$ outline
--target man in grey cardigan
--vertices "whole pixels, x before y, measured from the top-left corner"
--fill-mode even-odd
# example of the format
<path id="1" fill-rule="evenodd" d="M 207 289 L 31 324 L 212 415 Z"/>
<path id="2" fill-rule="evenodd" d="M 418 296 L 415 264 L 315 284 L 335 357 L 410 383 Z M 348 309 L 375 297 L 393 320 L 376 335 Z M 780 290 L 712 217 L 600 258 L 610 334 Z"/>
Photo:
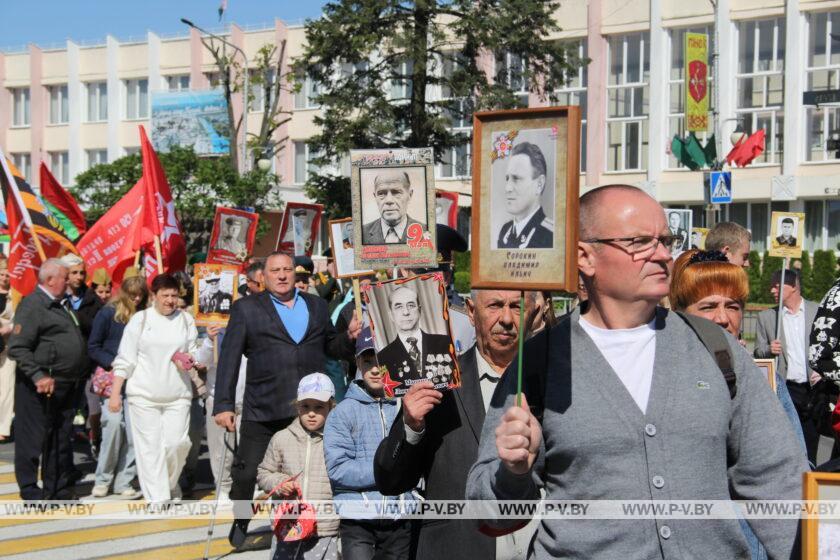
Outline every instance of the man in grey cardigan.
<path id="1" fill-rule="evenodd" d="M 536 500 L 543 485 L 548 500 L 657 500 L 800 499 L 802 473 L 808 467 L 789 422 L 765 379 L 733 337 L 727 335 L 738 389 L 733 398 L 715 360 L 684 319 L 656 306 L 669 289 L 672 239 L 660 204 L 643 192 L 630 186 L 610 186 L 592 190 L 581 198 L 578 266 L 590 299 L 582 315 L 579 309 L 558 326 L 531 339 L 524 352 L 524 375 L 540 366 L 545 373 L 541 424 L 530 410 L 526 399 L 515 408 L 516 363 L 508 369 L 495 393 L 483 427 L 478 459 L 468 475 L 467 500 Z M 750 553 L 737 519 L 544 519 L 532 545 L 531 558 L 748 558 Z M 789 558 L 798 528 L 796 520 L 765 519 L 748 521 L 772 558 Z M 517 520 L 496 520 L 497 526 L 515 525 Z"/>

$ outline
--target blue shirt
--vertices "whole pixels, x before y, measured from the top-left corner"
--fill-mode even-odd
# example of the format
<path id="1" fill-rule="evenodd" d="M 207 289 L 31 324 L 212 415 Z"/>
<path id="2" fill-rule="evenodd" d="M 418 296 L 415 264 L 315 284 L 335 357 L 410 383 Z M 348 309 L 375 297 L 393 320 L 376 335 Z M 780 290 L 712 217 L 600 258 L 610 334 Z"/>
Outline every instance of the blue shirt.
<path id="1" fill-rule="evenodd" d="M 299 290 L 295 289 L 295 294 L 293 297 L 293 304 L 291 308 L 271 294 L 269 294 L 280 319 L 285 327 L 290 336 L 295 343 L 300 343 L 306 332 L 309 319 L 309 314 L 307 304 L 301 296 Z"/>

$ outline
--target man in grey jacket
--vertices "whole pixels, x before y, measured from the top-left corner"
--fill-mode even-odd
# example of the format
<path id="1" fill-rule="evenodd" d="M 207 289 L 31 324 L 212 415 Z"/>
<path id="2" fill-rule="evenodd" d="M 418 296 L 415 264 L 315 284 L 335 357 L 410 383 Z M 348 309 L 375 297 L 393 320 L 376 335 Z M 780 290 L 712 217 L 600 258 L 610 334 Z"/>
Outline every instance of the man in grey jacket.
<path id="1" fill-rule="evenodd" d="M 478 459 L 468 475 L 467 500 L 536 500 L 543 485 L 547 500 L 673 500 L 800 499 L 802 472 L 808 468 L 791 426 L 765 379 L 733 337 L 727 335 L 738 390 L 733 398 L 715 359 L 684 320 L 656 305 L 668 293 L 673 240 L 660 204 L 640 190 L 627 186 L 610 186 L 592 190 L 581 198 L 578 266 L 590 299 L 582 314 L 578 309 L 556 327 L 529 340 L 524 353 L 524 375 L 539 367 L 545 373 L 539 422 L 524 397 L 521 408 L 514 406 L 517 381 L 515 363 L 502 377 L 483 427 Z M 750 553 L 737 519 L 680 519 L 663 516 L 652 519 L 543 519 L 532 546 L 530 558 L 746 558 Z M 748 521 L 772 558 L 789 558 L 797 531 L 796 520 L 756 519 Z M 516 524 L 516 520 L 494 521 L 501 526 Z"/>

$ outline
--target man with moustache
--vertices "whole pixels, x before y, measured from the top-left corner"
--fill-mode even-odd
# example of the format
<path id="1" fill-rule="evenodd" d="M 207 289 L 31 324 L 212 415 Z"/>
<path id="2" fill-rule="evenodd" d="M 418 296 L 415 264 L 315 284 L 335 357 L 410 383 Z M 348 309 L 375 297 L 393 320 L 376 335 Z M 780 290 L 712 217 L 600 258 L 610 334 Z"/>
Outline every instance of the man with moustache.
<path id="1" fill-rule="evenodd" d="M 385 495 L 396 495 L 415 488 L 421 478 L 425 479 L 425 498 L 429 500 L 464 500 L 468 470 L 475 460 L 485 414 L 499 379 L 516 354 L 519 334 L 520 291 L 474 290 L 467 304 L 468 313 L 476 331 L 476 344 L 459 357 L 462 379 L 462 387 L 445 393 L 434 390 L 428 381 L 413 385 L 403 398 L 402 410 L 396 418 L 386 439 L 380 444 L 375 457 L 374 472 L 378 489 Z M 473 559 L 524 558 L 530 535 L 510 535 L 495 539 L 479 532 L 475 520 L 448 520 L 422 521 L 415 549 L 417 559 L 468 558 Z M 526 317 L 530 318 L 534 309 L 534 292 L 526 297 Z"/>
<path id="2" fill-rule="evenodd" d="M 252 500 L 257 468 L 274 433 L 288 426 L 296 416 L 295 401 L 299 380 L 310 373 L 323 371 L 327 355 L 337 359 L 353 360 L 355 339 L 361 330 L 355 317 L 344 334 L 337 334 L 329 317 L 326 301 L 316 295 L 306 293 L 294 287 L 295 273 L 293 257 L 276 251 L 267 257 L 264 268 L 265 291 L 240 299 L 232 306 L 230 318 L 222 344 L 217 369 L 213 415 L 217 424 L 231 432 L 235 430 L 235 395 L 242 357 L 247 357 L 246 378 L 242 410 L 239 444 L 233 470 L 230 500 Z M 234 508 L 235 520 L 228 538 L 235 548 L 240 548 L 245 542 L 249 520 L 252 514 L 250 507 Z"/>
<path id="3" fill-rule="evenodd" d="M 801 475 L 809 469 L 791 425 L 760 370 L 732 336 L 726 333 L 729 367 L 723 369 L 684 319 L 657 305 L 668 292 L 672 250 L 678 238 L 670 233 L 662 207 L 642 190 L 622 184 L 596 188 L 581 197 L 578 267 L 588 294 L 587 306 L 564 317 L 557 326 L 526 341 L 523 357 L 524 390 L 521 406 L 515 406 L 517 389 L 516 366 L 510 367 L 502 378 L 484 422 L 478 458 L 469 475 L 466 494 L 468 500 L 537 500 L 542 488 L 546 500 L 798 500 L 801 495 Z M 738 519 L 684 519 L 659 517 L 613 521 L 593 519 L 542 519 L 528 558 L 540 560 L 551 558 L 749 558 L 750 552 Z M 771 558 L 791 558 L 799 520 L 792 519 L 749 519 L 749 523 Z M 735 392 L 731 395 L 723 370 L 735 375 Z M 519 520 L 496 519 L 490 524 L 503 528 Z"/>

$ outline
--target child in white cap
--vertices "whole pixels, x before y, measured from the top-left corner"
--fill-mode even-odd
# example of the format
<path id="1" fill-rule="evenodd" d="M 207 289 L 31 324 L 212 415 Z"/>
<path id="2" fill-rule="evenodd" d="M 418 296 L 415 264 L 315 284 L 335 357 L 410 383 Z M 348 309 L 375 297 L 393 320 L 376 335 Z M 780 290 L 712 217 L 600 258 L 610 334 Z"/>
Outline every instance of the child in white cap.
<path id="1" fill-rule="evenodd" d="M 324 456 L 323 431 L 327 416 L 335 405 L 335 390 L 332 381 L 324 373 L 311 373 L 300 380 L 298 387 L 296 403 L 299 419 L 272 437 L 263 460 L 257 470 L 257 483 L 262 490 L 280 498 L 292 498 L 299 496 L 302 501 L 309 502 L 333 499 Z M 329 560 L 338 559 L 338 529 L 339 521 L 337 517 L 318 516 L 315 534 L 305 540 L 286 542 L 273 538 L 271 559 L 278 560 L 291 558 Z"/>

